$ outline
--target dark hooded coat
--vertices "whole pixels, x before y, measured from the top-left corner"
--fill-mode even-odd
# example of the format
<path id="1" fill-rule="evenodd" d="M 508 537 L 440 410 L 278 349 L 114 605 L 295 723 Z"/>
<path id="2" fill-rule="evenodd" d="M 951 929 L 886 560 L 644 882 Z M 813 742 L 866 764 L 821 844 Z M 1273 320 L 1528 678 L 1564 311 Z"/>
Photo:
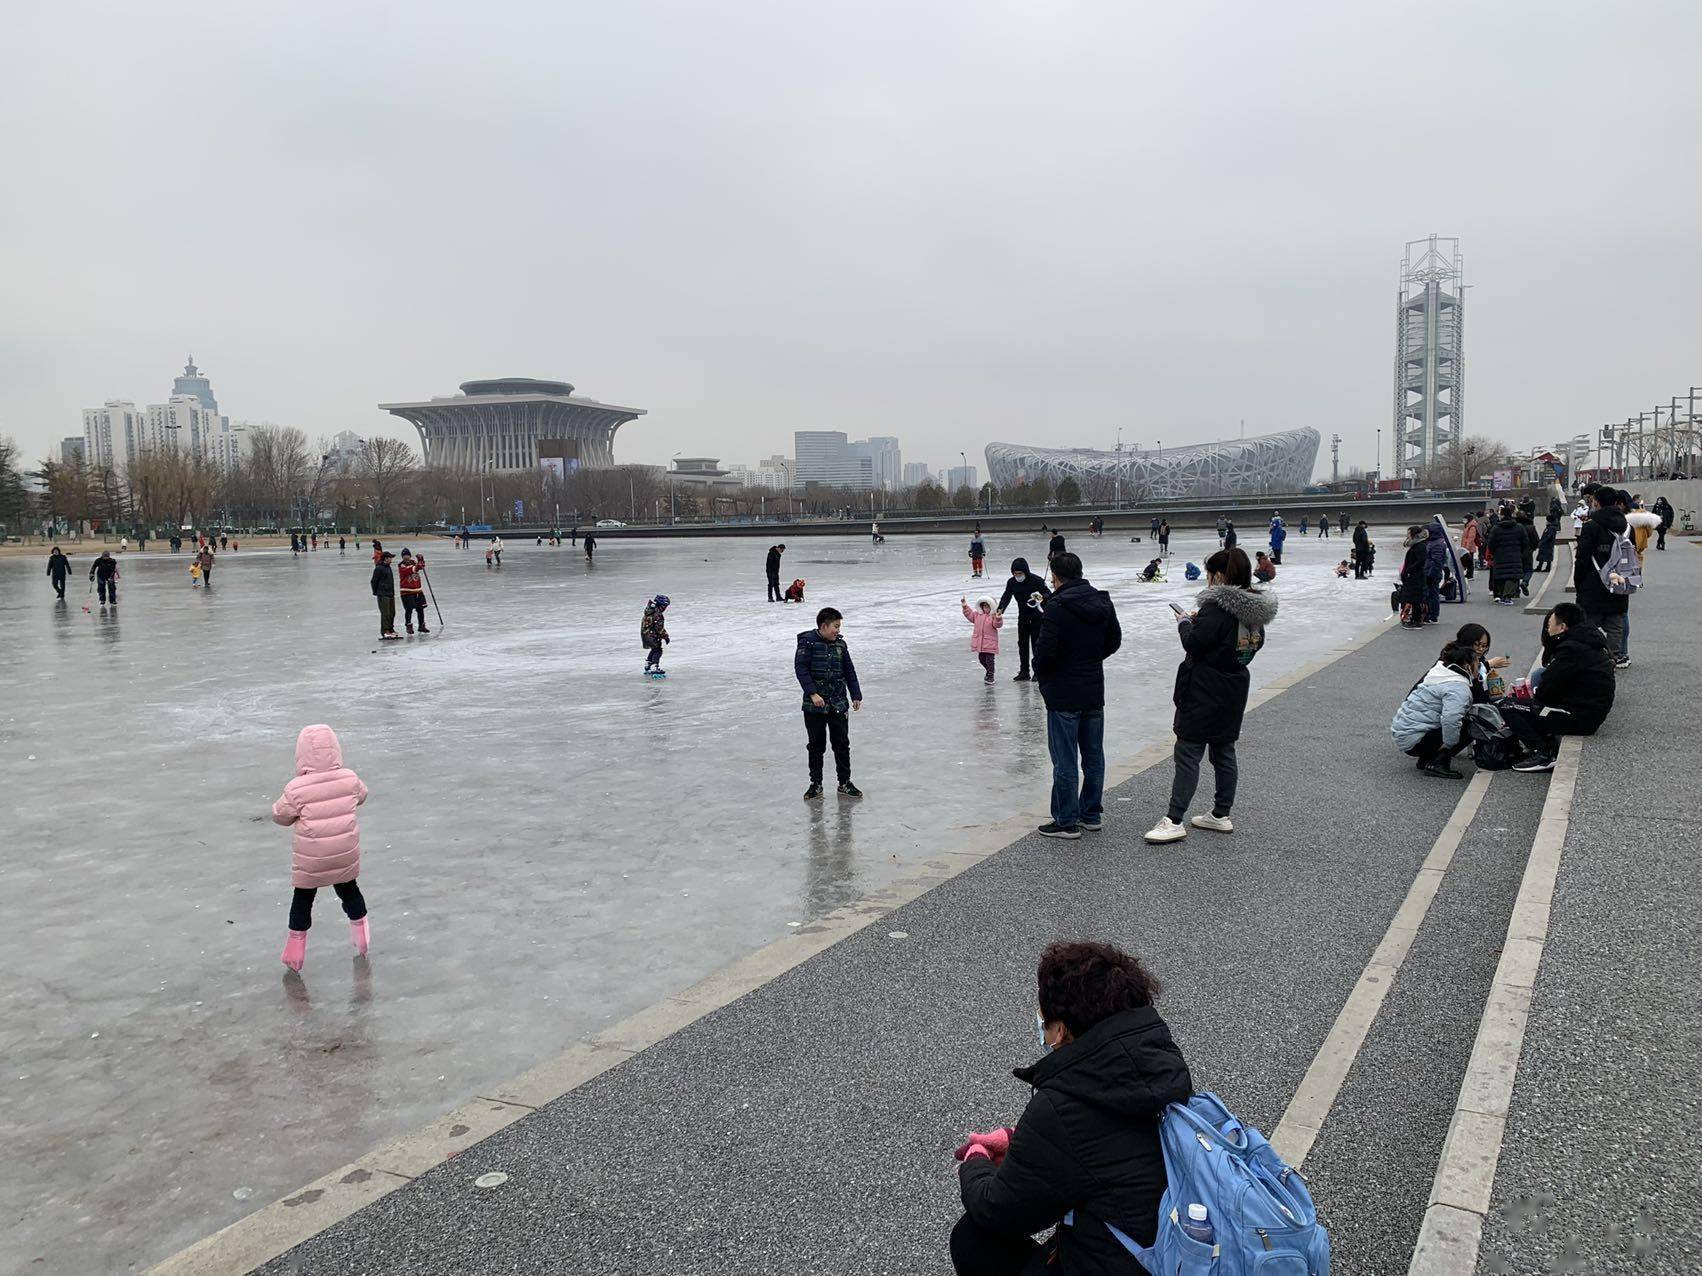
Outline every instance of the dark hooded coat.
<path id="1" fill-rule="evenodd" d="M 1277 614 L 1277 599 L 1271 594 L 1218 583 L 1199 593 L 1197 615 L 1179 620 L 1179 635 L 1186 655 L 1177 671 L 1173 695 L 1175 710 L 1173 729 L 1179 738 L 1193 742 L 1230 743 L 1239 737 L 1250 686 L 1247 665 L 1263 643 L 1265 628 Z"/>
<path id="2" fill-rule="evenodd" d="M 1588 613 L 1599 615 L 1625 614 L 1628 610 L 1629 596 L 1612 594 L 1600 577 L 1600 570 L 1607 562 L 1617 536 L 1626 532 L 1627 524 L 1624 514 L 1614 506 L 1593 510 L 1580 528 L 1574 550 L 1574 569 L 1573 580 L 1577 603 Z"/>
<path id="3" fill-rule="evenodd" d="M 1055 1261 L 1044 1270 L 1062 1276 L 1132 1276 L 1145 1270 L 1104 1225 L 1111 1222 L 1143 1246 L 1155 1239 L 1159 1205 L 1167 1184 L 1158 1120 L 1168 1104 L 1186 1102 L 1193 1090 L 1190 1074 L 1165 1022 L 1151 1005 L 1113 1014 L 1014 1076 L 1035 1088 L 1000 1165 L 979 1157 L 965 1161 L 960 1170 L 961 1200 L 970 1219 L 983 1229 L 1023 1237 L 1057 1224 L 1073 1209 L 1072 1225 L 1057 1230 Z"/>
<path id="4" fill-rule="evenodd" d="M 1017 605 L 1019 626 L 1038 626 L 1041 614 L 1027 604 L 1031 594 L 1040 593 L 1042 604 L 1053 595 L 1043 578 L 1032 570 L 1025 558 L 1017 557 L 1011 563 L 1011 573 L 996 610 L 1002 614 L 1014 601 Z M 1016 577 L 1017 572 L 1024 573 L 1024 580 L 1018 581 Z"/>
<path id="5" fill-rule="evenodd" d="M 1103 661 L 1119 649 L 1122 634 L 1111 597 L 1080 578 L 1064 582 L 1045 604 L 1041 628 L 1034 643 L 1033 668 L 1048 710 L 1056 712 L 1081 712 L 1104 709 Z"/>

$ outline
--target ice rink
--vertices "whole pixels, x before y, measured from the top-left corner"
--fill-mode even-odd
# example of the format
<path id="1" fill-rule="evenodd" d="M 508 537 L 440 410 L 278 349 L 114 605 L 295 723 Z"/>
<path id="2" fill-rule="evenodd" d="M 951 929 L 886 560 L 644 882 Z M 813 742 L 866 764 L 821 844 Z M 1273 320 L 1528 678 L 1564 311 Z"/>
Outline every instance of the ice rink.
<path id="1" fill-rule="evenodd" d="M 0 733 L 6 914 L 0 930 L 0 1052 L 5 1059 L 4 1272 L 137 1270 L 814 917 L 857 898 L 949 846 L 962 829 L 1044 804 L 1050 782 L 1039 688 L 1015 683 L 1015 613 L 1007 623 L 996 685 L 984 687 L 957 599 L 1000 594 L 1013 555 L 1044 564 L 1044 536 L 988 535 L 988 579 L 969 580 L 966 536 L 800 538 L 788 547 L 781 578 L 809 581 L 804 608 L 764 602 L 763 539 L 603 541 L 592 567 L 578 550 L 509 542 L 501 570 L 444 542 L 386 541 L 423 550 L 446 625 L 429 637 L 379 645 L 366 551 L 223 553 L 210 592 L 190 587 L 187 556 L 125 556 L 120 608 L 82 610 L 91 550 L 74 552 L 70 602 L 57 606 L 38 558 L 0 560 L 0 640 L 7 654 Z M 364 890 L 373 916 L 371 960 L 354 960 L 336 898 L 322 891 L 302 979 L 279 966 L 289 891 L 290 834 L 269 822 L 269 807 L 291 775 L 298 728 L 328 721 L 372 794 L 362 812 Z M 1091 581 L 1112 593 L 1124 627 L 1123 649 L 1107 663 L 1106 752 L 1112 763 L 1169 734 L 1171 679 L 1180 654 L 1168 602 L 1192 599 L 1180 566 L 1215 549 L 1215 535 L 1177 532 L 1168 585 L 1134 584 L 1153 546 L 1071 535 Z M 1335 580 L 1348 540 L 1291 537 L 1276 587 L 1282 610 L 1252 671 L 1256 685 L 1298 667 L 1323 647 L 1387 613 L 1400 536 L 1382 528 L 1373 581 Z M 808 804 L 793 643 L 823 604 L 841 609 L 867 701 L 851 725 L 855 777 L 868 799 Z M 637 631 L 644 600 L 670 594 L 668 680 L 645 680 Z M 1153 821 L 1161 812 L 1112 810 L 1107 818 Z"/>

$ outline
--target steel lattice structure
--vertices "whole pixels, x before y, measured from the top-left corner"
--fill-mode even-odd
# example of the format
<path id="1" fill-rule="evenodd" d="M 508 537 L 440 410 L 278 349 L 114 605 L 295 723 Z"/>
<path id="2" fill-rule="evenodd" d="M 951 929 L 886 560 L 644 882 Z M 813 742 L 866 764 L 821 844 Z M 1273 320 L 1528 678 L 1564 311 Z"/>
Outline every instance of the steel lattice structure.
<path id="1" fill-rule="evenodd" d="M 993 442 L 984 449 L 993 483 L 1002 489 L 1043 480 L 1055 487 L 1065 478 L 1073 478 L 1091 499 L 1103 499 L 1113 487 L 1122 498 L 1143 501 L 1298 492 L 1310 483 L 1321 441 L 1320 433 L 1307 427 L 1256 437 L 1150 450 L 1136 448 L 1119 451 L 1045 448 Z"/>
<path id="2" fill-rule="evenodd" d="M 1463 262 L 1459 239 L 1430 236 L 1426 239 L 1406 243 L 1397 302 L 1397 345 L 1394 373 L 1394 439 L 1399 440 L 1394 477 L 1427 467 L 1464 435 L 1463 354 L 1464 295 Z"/>

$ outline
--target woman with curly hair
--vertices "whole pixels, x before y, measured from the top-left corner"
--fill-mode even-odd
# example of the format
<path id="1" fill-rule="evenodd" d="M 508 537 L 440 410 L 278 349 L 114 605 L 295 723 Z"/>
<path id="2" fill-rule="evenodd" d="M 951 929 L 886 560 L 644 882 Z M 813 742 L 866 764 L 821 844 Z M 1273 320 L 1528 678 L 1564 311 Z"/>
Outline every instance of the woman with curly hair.
<path id="1" fill-rule="evenodd" d="M 1154 1241 L 1166 1178 L 1158 1121 L 1167 1104 L 1187 1101 L 1193 1091 L 1188 1069 L 1164 1021 L 1152 1005 L 1161 987 L 1138 959 L 1107 943 L 1052 943 L 1039 960 L 1036 1031 L 1042 1058 L 1013 1074 L 1034 1091 L 1017 1126 L 971 1135 L 957 1153 L 964 1214 L 950 1236 L 950 1253 L 958 1276 L 1132 1276 L 1145 1270 L 1112 1231 L 1112 1226 L 1142 1246 Z M 1030 1238 L 1050 1226 L 1056 1230 L 1041 1244 Z"/>

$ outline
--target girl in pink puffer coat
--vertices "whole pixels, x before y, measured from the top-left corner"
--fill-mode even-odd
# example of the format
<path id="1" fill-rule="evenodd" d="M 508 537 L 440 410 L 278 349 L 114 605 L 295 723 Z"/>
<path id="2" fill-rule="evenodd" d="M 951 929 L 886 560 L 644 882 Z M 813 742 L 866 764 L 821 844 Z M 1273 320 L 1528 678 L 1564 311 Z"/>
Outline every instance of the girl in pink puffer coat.
<path id="1" fill-rule="evenodd" d="M 1002 627 L 1003 614 L 995 611 L 991 597 L 982 597 L 973 611 L 965 598 L 960 598 L 963 614 L 973 625 L 971 650 L 976 653 L 985 671 L 984 683 L 993 684 L 996 657 L 999 647 L 998 630 Z"/>
<path id="2" fill-rule="evenodd" d="M 295 746 L 296 772 L 271 810 L 276 824 L 294 827 L 292 884 L 294 889 L 288 920 L 289 932 L 281 962 L 298 973 L 303 966 L 314 898 L 319 887 L 330 886 L 335 890 L 350 921 L 352 943 L 359 955 L 368 952 L 370 933 L 367 908 L 356 880 L 360 862 L 359 830 L 355 811 L 368 795 L 367 787 L 343 763 L 339 741 L 329 725 L 315 724 L 302 728 Z"/>

